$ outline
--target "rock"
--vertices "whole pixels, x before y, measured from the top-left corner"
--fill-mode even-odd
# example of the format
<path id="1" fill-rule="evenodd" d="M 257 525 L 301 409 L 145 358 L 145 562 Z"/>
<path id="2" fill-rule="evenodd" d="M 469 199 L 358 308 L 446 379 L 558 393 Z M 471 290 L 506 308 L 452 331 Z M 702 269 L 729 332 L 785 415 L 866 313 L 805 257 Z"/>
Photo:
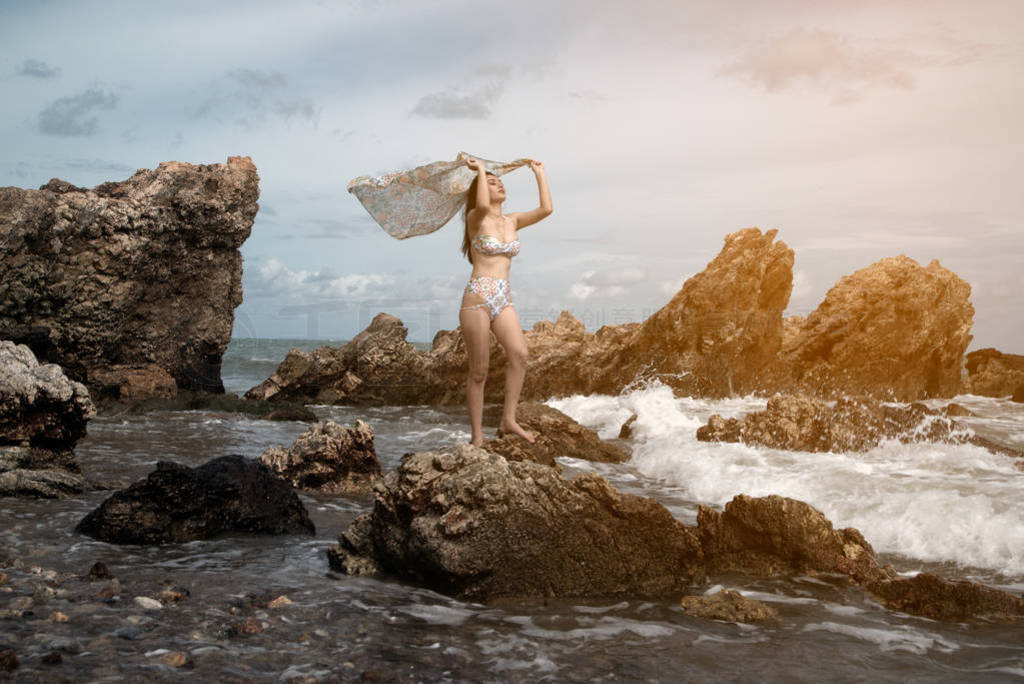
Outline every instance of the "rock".
<path id="1" fill-rule="evenodd" d="M 69 617 L 65 614 L 58 611 L 53 611 L 48 618 L 49 621 L 57 623 L 66 623 L 69 621 Z"/>
<path id="2" fill-rule="evenodd" d="M 177 603 L 190 596 L 189 590 L 183 587 L 169 587 L 162 590 L 157 598 L 164 604 L 173 603 Z"/>
<path id="3" fill-rule="evenodd" d="M 985 348 L 966 354 L 966 369 L 969 377 L 964 384 L 964 391 L 976 395 L 994 397 L 1015 397 L 1024 386 L 1024 356 L 1002 353 L 993 348 Z M 1014 401 L 1023 401 L 1018 396 Z"/>
<path id="4" fill-rule="evenodd" d="M 27 346 L 15 344 L 8 340 L 0 340 L 0 496 L 30 496 L 46 498 L 68 497 L 82 492 L 86 484 L 73 453 L 74 444 L 86 434 L 86 424 L 97 412 L 83 383 L 70 381 L 60 367 L 54 364 L 40 364 Z"/>
<path id="5" fill-rule="evenodd" d="M 320 347 L 310 353 L 292 349 L 272 376 L 244 394 L 247 399 L 270 400 L 307 400 L 314 403 L 414 404 L 429 403 L 432 392 L 426 356 L 406 340 L 407 330 L 398 318 L 380 312 L 365 330 L 340 348 Z"/>
<path id="6" fill-rule="evenodd" d="M 777 611 L 763 603 L 743 596 L 738 592 L 724 589 L 710 596 L 687 596 L 682 598 L 681 603 L 684 613 L 689 616 L 740 623 L 753 623 L 767 621 L 777 621 L 779 617 Z"/>
<path id="7" fill-rule="evenodd" d="M 70 380 L 59 365 L 48 363 L 40 364 L 29 347 L 6 340 L 0 340 L 0 444 L 18 445 L 26 442 L 30 445 L 55 449 L 69 449 L 86 434 L 86 424 L 96 413 L 87 388 L 81 383 Z"/>
<path id="8" fill-rule="evenodd" d="M 764 386 L 761 376 L 774 361 L 782 343 L 782 312 L 788 304 L 792 288 L 794 253 L 783 241 L 774 241 L 778 231 L 747 228 L 726 236 L 724 248 L 703 270 L 686 281 L 680 291 L 663 307 L 649 317 L 623 345 L 622 349 L 609 355 L 598 367 L 609 377 L 617 378 L 610 385 L 621 389 L 639 374 L 654 376 L 683 394 L 717 397 L 749 393 Z"/>
<path id="9" fill-rule="evenodd" d="M 535 442 L 531 443 L 518 435 L 498 433 L 496 439 L 486 440 L 481 447 L 487 451 L 501 455 L 510 461 L 531 461 L 551 466 L 556 466 L 555 458 L 566 457 L 606 463 L 621 463 L 629 460 L 630 454 L 614 444 L 601 440 L 597 433 L 581 425 L 570 417 L 558 410 L 537 402 L 525 402 L 518 405 L 516 418 L 519 425 L 535 434 Z"/>
<path id="10" fill-rule="evenodd" d="M 107 542 L 123 544 L 154 544 L 205 539 L 224 533 L 290 534 L 314 534 L 314 527 L 305 508 L 287 481 L 275 475 L 262 463 L 235 454 L 213 459 L 193 469 L 173 462 L 159 462 L 156 469 L 148 477 L 113 495 L 80 522 L 75 531 Z"/>
<path id="11" fill-rule="evenodd" d="M 282 595 L 269 602 L 267 607 L 271 609 L 281 608 L 286 606 L 293 605 L 293 601 L 286 596 Z"/>
<path id="12" fill-rule="evenodd" d="M 62 655 L 57 651 L 52 651 L 41 657 L 41 663 L 48 665 L 54 665 L 62 663 L 63 659 Z"/>
<path id="13" fill-rule="evenodd" d="M 1024 384 L 1022 384 L 1016 388 L 1011 396 L 1011 400 L 1018 403 L 1024 403 Z"/>
<path id="14" fill-rule="evenodd" d="M 151 380 L 115 382 L 101 371 L 114 369 L 127 378 L 137 371 L 145 375 L 154 364 L 171 376 L 179 388 L 224 392 L 220 374 L 221 358 L 231 336 L 234 309 L 242 302 L 242 258 L 239 248 L 249 235 L 258 207 L 258 175 L 249 157 L 229 157 L 226 164 L 195 165 L 173 161 L 160 163 L 155 170 L 141 169 L 126 181 L 101 184 L 88 191 L 55 178 L 38 190 L 0 187 L 0 243 L 6 245 L 0 263 L 5 276 L 0 282 L 0 337 L 30 344 L 41 360 L 61 364 L 72 379 L 92 385 L 92 373 L 101 372 L 96 389 L 125 388 L 132 393 L 146 389 Z M 151 386 L 159 393 L 168 387 L 164 377 Z"/>
<path id="15" fill-rule="evenodd" d="M 374 510 L 357 518 L 328 553 L 332 568 L 353 574 L 379 572 L 409 579 L 466 600 L 488 601 L 506 597 L 549 597 L 662 596 L 680 592 L 691 583 L 703 579 L 703 561 L 697 537 L 654 500 L 620 493 L 597 474 L 584 473 L 567 482 L 554 469 L 528 461 L 513 462 L 468 444 L 437 451 L 410 454 L 376 486 Z"/>
<path id="16" fill-rule="evenodd" d="M 91 567 L 87 576 L 82 579 L 86 581 L 91 581 L 97 579 L 112 579 L 113 577 L 106 565 L 101 561 L 97 561 Z"/>
<path id="17" fill-rule="evenodd" d="M 177 384 L 173 376 L 156 363 L 141 367 L 135 367 L 128 365 L 114 365 L 108 368 L 94 368 L 89 375 L 90 384 L 99 396 L 125 401 L 155 397 L 173 399 L 177 393 Z"/>
<path id="18" fill-rule="evenodd" d="M 772 448 L 813 452 L 855 452 L 869 450 L 888 438 L 906 442 L 944 442 L 957 444 L 970 443 L 1000 453 L 1016 456 L 1024 455 L 1012 448 L 969 433 L 948 416 L 959 414 L 955 409 L 933 410 L 919 403 L 905 406 L 886 404 L 869 397 L 840 398 L 833 403 L 805 395 L 776 395 L 768 401 L 766 410 L 749 414 L 740 419 L 712 415 L 707 424 L 697 429 L 697 439 L 703 441 L 740 442 Z"/>
<path id="19" fill-rule="evenodd" d="M 780 360 L 797 388 L 820 396 L 869 395 L 890 400 L 911 401 L 931 397 L 952 397 L 960 391 L 963 356 L 969 342 L 974 310 L 969 300 L 970 285 L 934 260 L 926 268 L 902 255 L 881 260 L 840 279 L 786 347 L 781 349 Z"/>
<path id="20" fill-rule="evenodd" d="M 20 662 L 15 652 L 11 649 L 2 649 L 0 652 L 0 672 L 12 672 L 20 666 Z"/>
<path id="21" fill-rule="evenodd" d="M 183 653 L 179 651 L 162 653 L 159 657 L 160 662 L 165 665 L 170 667 L 177 668 L 190 664 L 188 657 Z"/>
<path id="22" fill-rule="evenodd" d="M 319 422 L 297 438 L 289 448 L 271 447 L 260 454 L 259 459 L 273 471 L 290 482 L 296 488 L 326 493 L 343 493 L 368 492 L 380 474 L 380 466 L 375 453 L 373 431 L 365 421 L 357 419 L 354 427 L 347 428 L 331 420 Z"/>
<path id="23" fill-rule="evenodd" d="M 265 629 L 263 623 L 253 618 L 245 618 L 247 619 L 237 621 L 230 623 L 226 629 L 227 635 L 231 637 L 244 636 L 261 633 Z"/>
<path id="24" fill-rule="evenodd" d="M 633 425 L 638 418 L 638 414 L 633 413 L 630 417 L 620 428 L 619 439 L 628 439 L 632 437 L 633 429 Z"/>
<path id="25" fill-rule="evenodd" d="M 938 620 L 955 621 L 979 619 L 1000 621 L 1024 619 L 1024 599 L 996 589 L 970 581 L 948 581 L 928 573 L 922 573 L 910 578 L 886 578 L 865 585 L 885 606 L 893 609 Z"/>
<path id="26" fill-rule="evenodd" d="M 145 596 L 137 596 L 133 599 L 135 604 L 147 610 L 160 610 L 163 608 L 163 604 L 159 601 Z"/>
<path id="27" fill-rule="evenodd" d="M 858 581 L 873 580 L 882 574 L 872 548 L 855 528 L 836 530 L 823 514 L 804 502 L 774 495 L 760 498 L 739 495 L 725 505 L 724 512 L 720 513 L 702 505 L 699 510 L 697 527 L 709 573 L 736 573 L 758 576 L 768 576 L 831 573 L 848 575 Z"/>

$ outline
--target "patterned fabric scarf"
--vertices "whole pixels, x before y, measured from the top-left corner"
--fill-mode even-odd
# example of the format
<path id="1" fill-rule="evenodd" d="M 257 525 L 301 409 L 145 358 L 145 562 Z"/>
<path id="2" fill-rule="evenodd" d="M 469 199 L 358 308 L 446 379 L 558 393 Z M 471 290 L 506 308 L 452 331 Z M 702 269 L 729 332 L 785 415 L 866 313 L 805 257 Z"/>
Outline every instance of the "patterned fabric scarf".
<path id="1" fill-rule="evenodd" d="M 471 157 L 479 160 L 486 170 L 500 176 L 514 169 L 529 164 L 529 159 L 518 159 L 506 163 L 490 161 L 460 151 L 456 160 L 434 162 L 405 171 L 397 171 L 378 176 L 359 176 L 349 182 L 348 191 L 356 196 L 374 220 L 392 237 L 403 239 L 436 231 L 446 224 L 465 204 L 469 187 L 477 173 L 465 165 L 466 159 Z"/>

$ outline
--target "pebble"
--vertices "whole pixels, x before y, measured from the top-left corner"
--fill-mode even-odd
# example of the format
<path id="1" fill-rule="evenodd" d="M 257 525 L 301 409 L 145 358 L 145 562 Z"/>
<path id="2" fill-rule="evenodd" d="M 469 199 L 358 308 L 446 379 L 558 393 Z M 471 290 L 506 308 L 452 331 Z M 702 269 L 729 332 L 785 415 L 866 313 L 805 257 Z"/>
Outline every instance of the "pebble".
<path id="1" fill-rule="evenodd" d="M 138 638 L 141 631 L 138 627 L 132 626 L 126 626 L 117 629 L 113 633 L 113 635 L 119 638 L 127 640 L 134 640 Z"/>
<path id="2" fill-rule="evenodd" d="M 12 671 L 18 668 L 20 664 L 18 657 L 12 649 L 0 650 L 0 672 L 7 671 Z"/>
<path id="3" fill-rule="evenodd" d="M 8 576 L 5 572 L 0 572 L 0 584 L 6 584 L 8 581 Z"/>
<path id="4" fill-rule="evenodd" d="M 274 599 L 268 604 L 268 608 L 273 609 L 293 604 L 293 601 L 286 596 L 282 595 Z"/>
<path id="5" fill-rule="evenodd" d="M 112 579 L 113 575 L 109 571 L 107 567 L 103 562 L 97 561 L 90 569 L 88 577 L 90 579 Z"/>
<path id="6" fill-rule="evenodd" d="M 160 662 L 170 667 L 182 667 L 188 663 L 188 659 L 184 653 L 180 652 L 167 652 L 159 657 Z"/>
<path id="7" fill-rule="evenodd" d="M 84 650 L 82 644 L 76 639 L 68 637 L 59 637 L 50 641 L 44 648 L 54 651 L 62 651 L 73 654 L 81 653 Z"/>
<path id="8" fill-rule="evenodd" d="M 176 603 L 188 597 L 190 593 L 187 589 L 180 587 L 170 587 L 161 591 L 158 598 L 164 603 Z"/>
<path id="9" fill-rule="evenodd" d="M 69 621 L 69 617 L 65 614 L 59 611 L 55 611 L 50 614 L 48 619 L 52 622 L 65 623 Z"/>
<path id="10" fill-rule="evenodd" d="M 158 600 L 143 596 L 136 596 L 133 601 L 138 605 L 148 610 L 159 610 L 163 608 L 163 604 Z"/>
<path id="11" fill-rule="evenodd" d="M 28 596 L 23 596 L 13 599 L 9 604 L 10 610 L 23 612 L 31 609 L 33 605 L 33 598 Z"/>
<path id="12" fill-rule="evenodd" d="M 260 633 L 264 631 L 264 627 L 261 621 L 251 618 L 246 619 L 233 622 L 228 626 L 227 631 L 230 636 L 240 636 Z"/>

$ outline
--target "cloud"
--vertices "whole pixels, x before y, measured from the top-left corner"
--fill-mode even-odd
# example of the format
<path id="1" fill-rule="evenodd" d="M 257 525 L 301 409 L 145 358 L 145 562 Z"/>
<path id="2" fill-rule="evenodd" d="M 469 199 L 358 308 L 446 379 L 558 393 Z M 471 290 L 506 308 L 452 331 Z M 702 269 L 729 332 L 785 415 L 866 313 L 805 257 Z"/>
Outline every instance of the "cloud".
<path id="1" fill-rule="evenodd" d="M 648 276 L 646 272 L 636 267 L 628 267 L 621 269 L 606 269 L 598 271 L 586 271 L 581 278 L 570 286 L 570 296 L 582 301 L 596 294 L 607 297 L 625 294 L 628 287 L 646 281 Z"/>
<path id="2" fill-rule="evenodd" d="M 753 84 L 763 86 L 768 92 L 776 92 L 790 87 L 803 80 L 819 85 L 878 84 L 907 89 L 913 86 L 913 77 L 906 71 L 907 56 L 894 50 L 877 49 L 870 50 L 854 44 L 851 40 L 836 33 L 819 29 L 797 28 L 750 51 L 742 58 L 724 67 L 721 74 L 734 75 Z"/>
<path id="3" fill-rule="evenodd" d="M 245 271 L 246 276 L 244 285 L 246 294 L 261 297 L 296 296 L 340 298 L 356 298 L 378 295 L 381 288 L 390 288 L 395 284 L 395 278 L 387 274 L 350 274 L 342 276 L 327 268 L 321 271 L 293 270 L 274 257 L 257 265 L 254 269 Z"/>
<path id="4" fill-rule="evenodd" d="M 49 135 L 74 136 L 90 136 L 96 132 L 98 118 L 88 116 L 96 110 L 109 110 L 115 108 L 119 98 L 112 93 L 104 93 L 97 89 L 89 89 L 76 95 L 58 99 L 39 114 L 38 125 L 39 132 Z"/>
<path id="5" fill-rule="evenodd" d="M 56 67 L 52 67 L 43 61 L 35 59 L 27 59 L 17 68 L 16 73 L 23 76 L 44 79 L 57 77 L 60 73 L 60 69 Z"/>
<path id="6" fill-rule="evenodd" d="M 449 89 L 428 94 L 422 97 L 409 115 L 427 118 L 452 119 L 486 119 L 490 117 L 492 107 L 504 91 L 511 69 L 505 65 L 492 64 L 482 66 L 467 80 L 467 84 L 450 87 Z"/>
<path id="7" fill-rule="evenodd" d="M 246 128 L 265 120 L 272 115 L 289 122 L 294 118 L 318 125 L 320 110 L 311 98 L 290 91 L 287 75 L 277 71 L 266 72 L 247 68 L 230 69 L 213 88 L 217 94 L 207 98 L 194 110 L 193 115 L 197 118 L 213 115 L 219 119 L 221 114 L 235 117 L 234 122 Z"/>

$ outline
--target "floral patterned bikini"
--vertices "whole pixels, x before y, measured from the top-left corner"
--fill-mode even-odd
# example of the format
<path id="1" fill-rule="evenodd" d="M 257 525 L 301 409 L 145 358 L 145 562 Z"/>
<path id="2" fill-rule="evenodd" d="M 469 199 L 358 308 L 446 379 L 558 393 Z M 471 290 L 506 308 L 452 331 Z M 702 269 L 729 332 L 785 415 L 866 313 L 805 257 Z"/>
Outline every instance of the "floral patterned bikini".
<path id="1" fill-rule="evenodd" d="M 512 306 L 509 280 L 490 276 L 481 276 L 470 279 L 465 289 L 466 293 L 472 292 L 480 296 L 484 299 L 483 303 L 461 307 L 461 309 L 473 309 L 486 306 L 489 310 L 490 320 L 494 320 L 505 307 Z M 506 243 L 502 242 L 492 235 L 486 234 L 479 234 L 470 245 L 482 254 L 491 255 L 507 254 L 510 258 L 519 254 L 520 244 L 518 239 Z"/>

